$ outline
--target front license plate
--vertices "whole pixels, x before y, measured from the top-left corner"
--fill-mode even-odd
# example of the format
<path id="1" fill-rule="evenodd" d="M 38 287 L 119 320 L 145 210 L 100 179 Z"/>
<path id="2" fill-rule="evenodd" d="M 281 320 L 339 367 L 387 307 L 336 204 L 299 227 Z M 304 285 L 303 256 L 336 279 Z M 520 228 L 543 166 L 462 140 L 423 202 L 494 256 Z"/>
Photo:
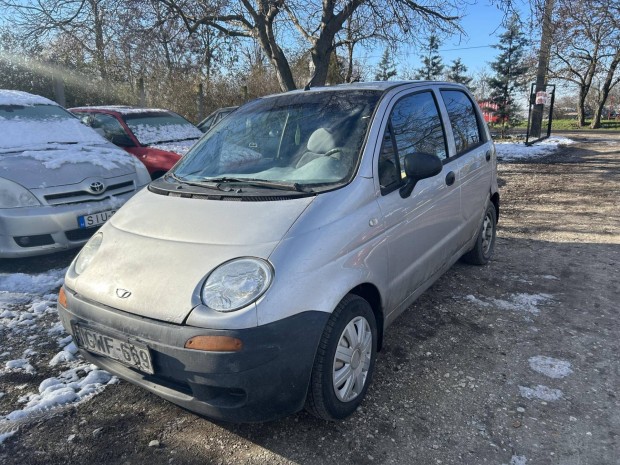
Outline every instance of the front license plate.
<path id="1" fill-rule="evenodd" d="M 78 216 L 78 224 L 80 228 L 88 228 L 100 225 L 106 222 L 117 210 L 111 210 L 88 215 Z"/>
<path id="2" fill-rule="evenodd" d="M 73 327 L 77 340 L 79 346 L 91 352 L 114 359 L 125 365 L 135 368 L 146 373 L 153 374 L 154 372 L 148 347 L 130 340 L 122 340 L 103 334 L 81 325 L 74 324 Z"/>

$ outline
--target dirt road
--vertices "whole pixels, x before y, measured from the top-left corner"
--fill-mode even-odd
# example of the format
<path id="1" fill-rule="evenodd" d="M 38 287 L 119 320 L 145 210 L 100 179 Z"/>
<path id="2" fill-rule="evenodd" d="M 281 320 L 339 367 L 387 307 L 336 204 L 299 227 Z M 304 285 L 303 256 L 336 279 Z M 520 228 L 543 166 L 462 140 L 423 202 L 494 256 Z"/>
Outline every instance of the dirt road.
<path id="1" fill-rule="evenodd" d="M 456 264 L 389 329 L 369 394 L 361 409 L 344 423 L 324 423 L 303 412 L 277 422 L 255 425 L 231 425 L 200 418 L 127 383 L 109 386 L 97 397 L 25 426 L 0 447 L 0 463 L 13 464 L 203 463 L 208 464 L 381 464 L 614 465 L 620 463 L 620 315 L 620 136 L 598 135 L 569 135 L 579 143 L 560 149 L 556 154 L 531 162 L 500 165 L 502 208 L 495 259 L 486 268 Z M 0 392 L 33 382 L 25 375 L 12 379 L 0 375 Z M 67 266 L 69 256 L 12 267 Z M 0 413 L 10 412 L 15 393 L 0 399 Z"/>

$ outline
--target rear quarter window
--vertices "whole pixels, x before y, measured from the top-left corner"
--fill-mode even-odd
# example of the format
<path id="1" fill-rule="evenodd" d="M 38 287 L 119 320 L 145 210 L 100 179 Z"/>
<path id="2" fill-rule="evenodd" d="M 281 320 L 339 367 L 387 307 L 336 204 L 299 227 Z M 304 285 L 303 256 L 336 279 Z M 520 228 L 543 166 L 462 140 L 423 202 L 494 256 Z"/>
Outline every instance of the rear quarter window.
<path id="1" fill-rule="evenodd" d="M 447 109 L 454 137 L 456 148 L 456 155 L 463 153 L 474 147 L 479 145 L 484 142 L 484 137 L 476 108 L 474 104 L 466 93 L 456 90 L 442 90 L 441 94 Z"/>

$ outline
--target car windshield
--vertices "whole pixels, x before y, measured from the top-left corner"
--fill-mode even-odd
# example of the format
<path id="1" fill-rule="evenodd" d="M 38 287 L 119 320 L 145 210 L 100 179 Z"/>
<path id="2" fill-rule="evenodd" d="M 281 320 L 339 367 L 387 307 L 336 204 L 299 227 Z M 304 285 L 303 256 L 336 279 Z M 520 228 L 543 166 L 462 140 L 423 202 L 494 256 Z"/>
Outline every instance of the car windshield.
<path id="1" fill-rule="evenodd" d="M 45 148 L 51 144 L 73 144 L 77 143 L 104 144 L 107 142 L 91 129 L 81 124 L 77 118 L 59 106 L 42 104 L 30 105 L 1 104 L 0 109 L 0 151 L 10 151 L 20 148 L 38 149 Z"/>
<path id="2" fill-rule="evenodd" d="M 180 116 L 170 112 L 158 111 L 160 112 L 130 113 L 122 116 L 123 118 L 140 143 L 144 145 L 149 145 L 198 139 L 203 133 L 195 126 Z"/>
<path id="3" fill-rule="evenodd" d="M 357 166 L 364 138 L 375 107 L 380 97 L 381 92 L 365 90 L 335 91 L 331 90 L 288 94 L 257 100 L 238 109 L 214 127 L 182 160 L 172 172 L 177 180 L 188 182 L 232 182 L 255 181 L 255 185 L 271 183 L 287 183 L 299 188 L 327 189 L 351 179 Z"/>

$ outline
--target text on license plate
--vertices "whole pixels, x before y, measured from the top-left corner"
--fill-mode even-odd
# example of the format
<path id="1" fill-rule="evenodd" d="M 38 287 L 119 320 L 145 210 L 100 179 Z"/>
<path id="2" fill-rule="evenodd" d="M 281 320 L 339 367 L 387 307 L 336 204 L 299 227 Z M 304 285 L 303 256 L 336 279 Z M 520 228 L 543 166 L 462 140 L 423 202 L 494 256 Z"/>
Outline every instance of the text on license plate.
<path id="1" fill-rule="evenodd" d="M 106 222 L 117 210 L 111 210 L 88 215 L 78 216 L 78 224 L 80 228 L 87 228 L 97 226 L 102 224 Z"/>
<path id="2" fill-rule="evenodd" d="M 91 352 L 115 359 L 123 364 L 127 365 L 148 373 L 153 374 L 152 362 L 148 348 L 144 345 L 133 342 L 118 339 L 92 330 L 92 329 L 75 324 L 73 325 L 74 333 L 78 340 L 77 342 L 79 346 Z"/>

